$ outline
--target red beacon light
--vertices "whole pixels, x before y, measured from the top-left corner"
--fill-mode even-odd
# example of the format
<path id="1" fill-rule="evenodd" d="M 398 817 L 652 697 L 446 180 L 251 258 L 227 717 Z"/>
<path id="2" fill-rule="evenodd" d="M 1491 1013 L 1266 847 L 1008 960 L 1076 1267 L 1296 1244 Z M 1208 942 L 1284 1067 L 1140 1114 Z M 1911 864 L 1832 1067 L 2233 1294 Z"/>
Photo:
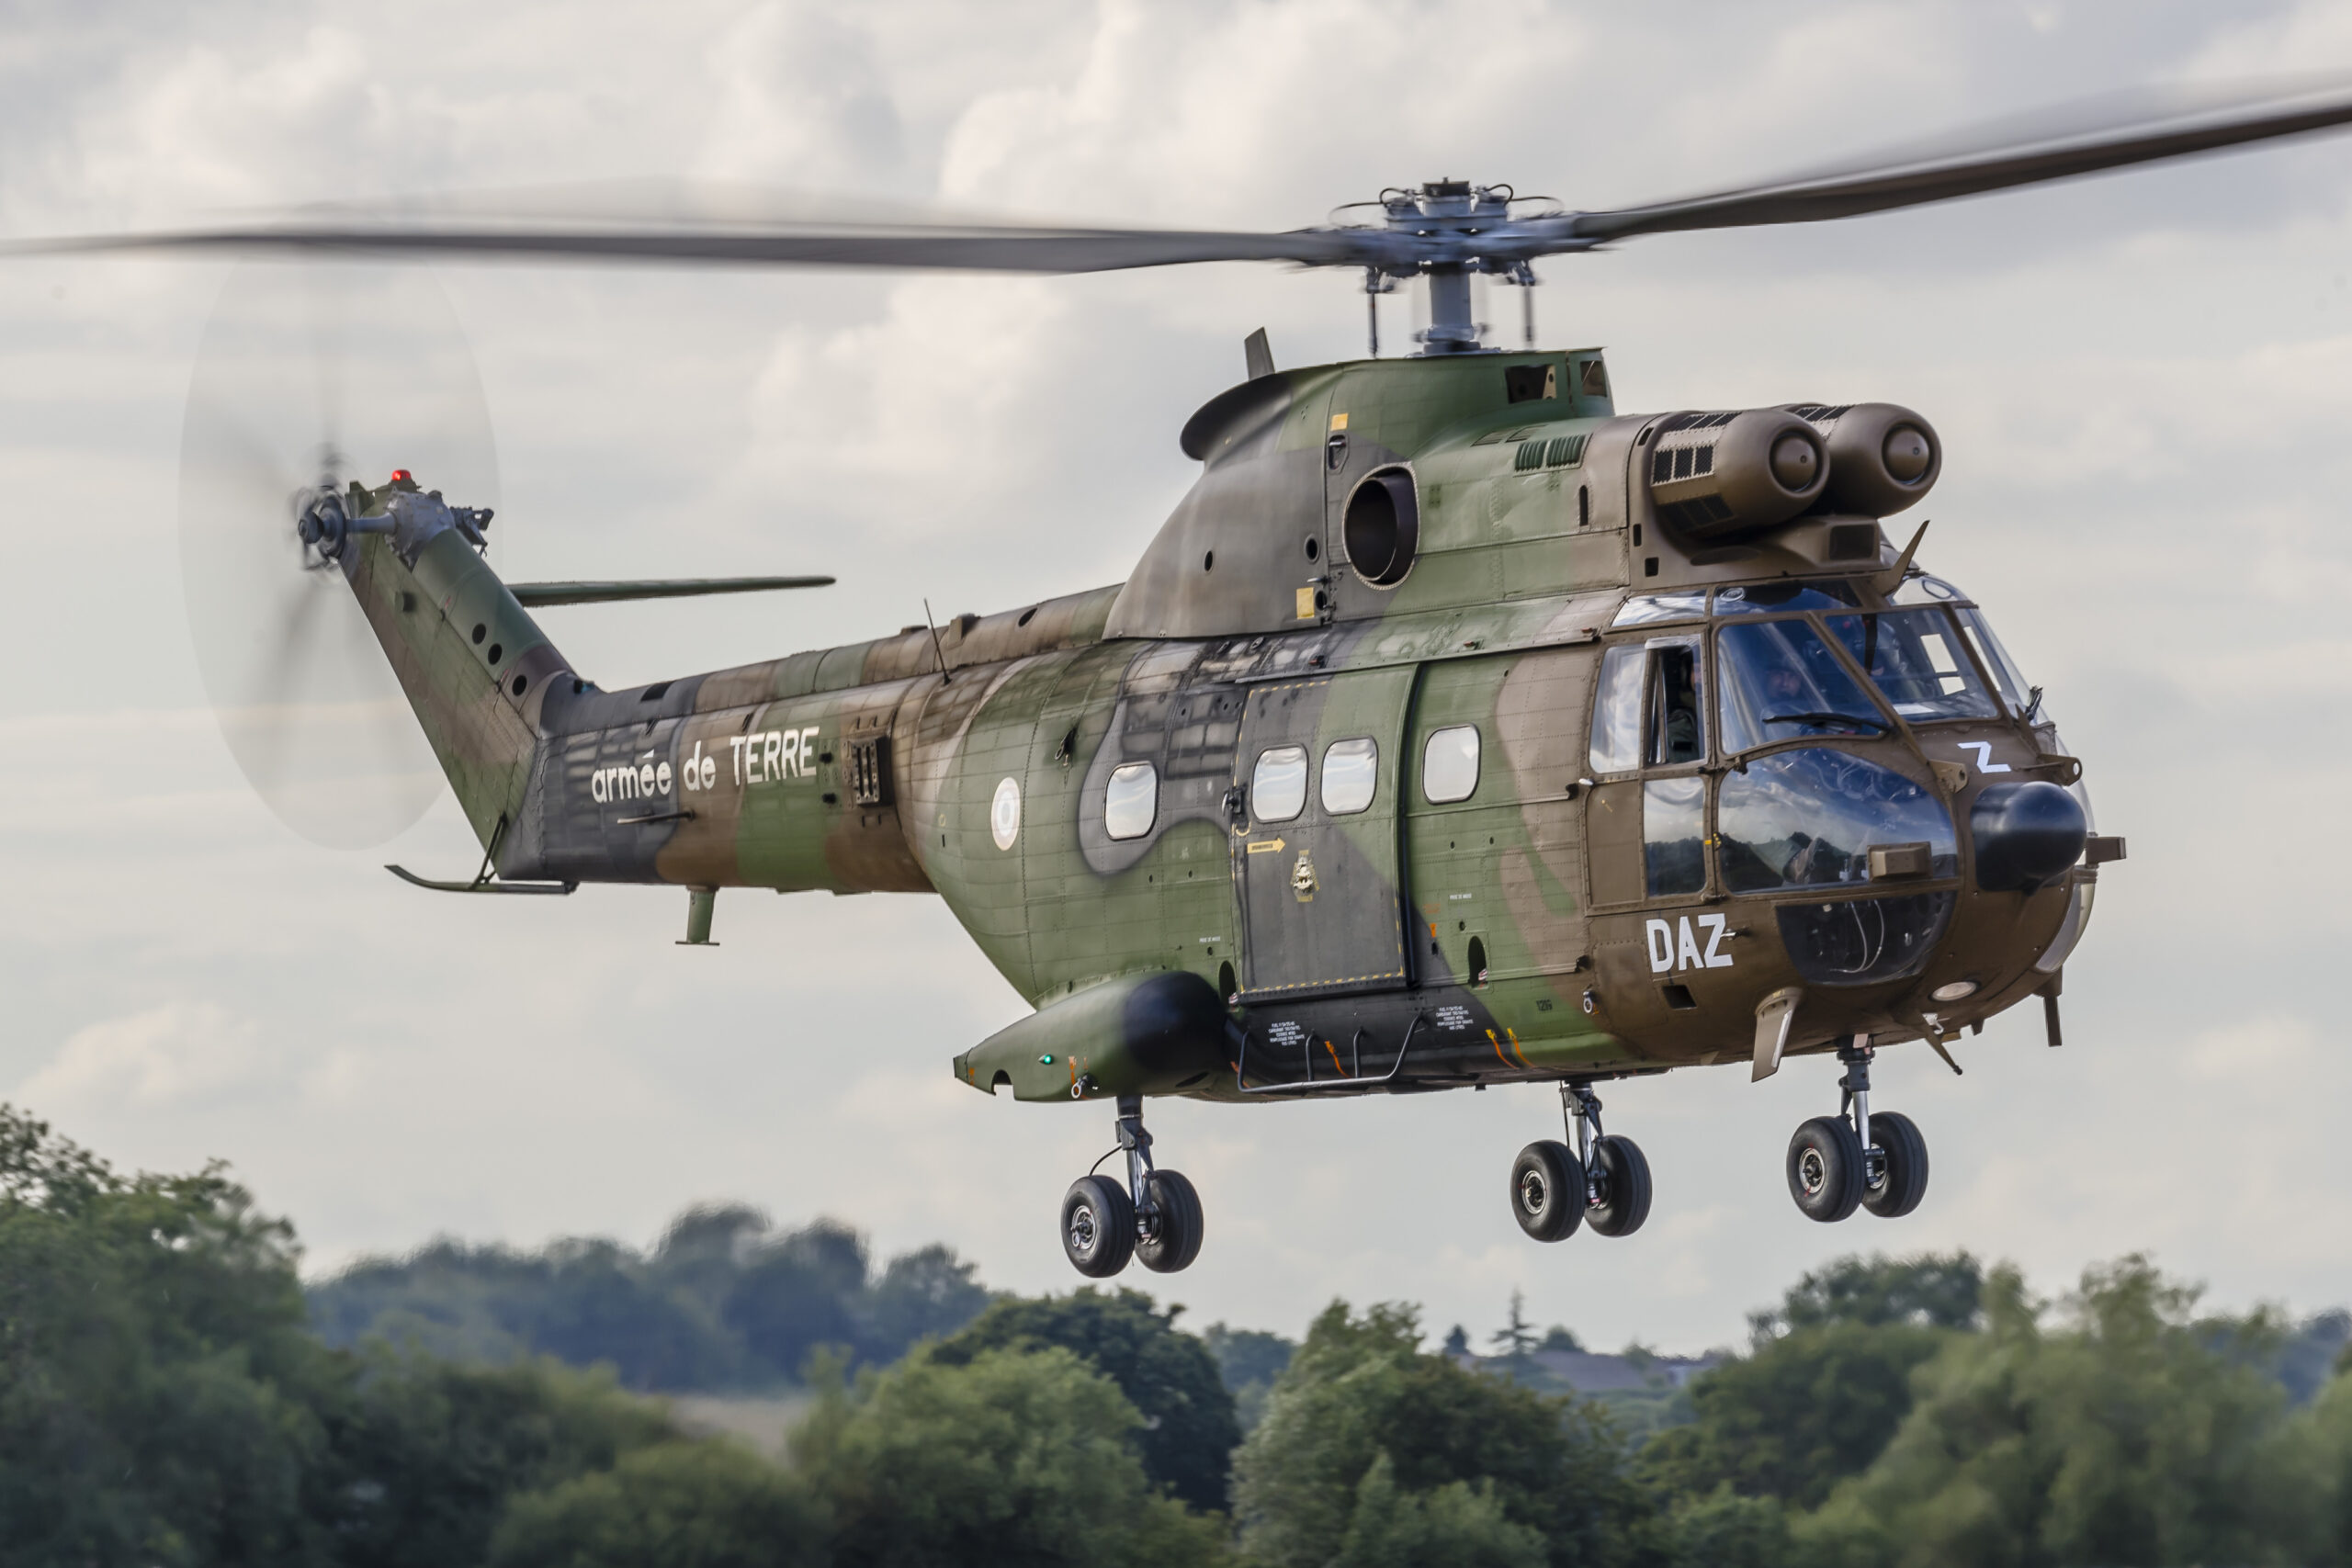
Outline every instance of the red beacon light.
<path id="1" fill-rule="evenodd" d="M 397 468 L 392 471 L 390 478 L 392 483 L 413 483 L 413 476 L 410 470 L 403 468 Z"/>

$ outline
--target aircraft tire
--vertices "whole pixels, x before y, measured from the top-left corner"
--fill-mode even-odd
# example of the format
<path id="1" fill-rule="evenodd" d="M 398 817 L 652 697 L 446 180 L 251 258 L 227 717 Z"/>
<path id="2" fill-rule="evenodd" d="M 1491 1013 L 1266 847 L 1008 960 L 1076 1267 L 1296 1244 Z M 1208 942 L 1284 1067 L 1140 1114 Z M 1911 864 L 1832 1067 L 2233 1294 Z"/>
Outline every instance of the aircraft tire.
<path id="1" fill-rule="evenodd" d="M 1912 1213 L 1925 1196 L 1930 1166 L 1924 1138 L 1910 1119 L 1896 1112 L 1874 1112 L 1870 1117 L 1871 1145 L 1883 1152 L 1885 1166 L 1884 1179 L 1866 1190 L 1861 1201 L 1875 1216 L 1895 1218 Z"/>
<path id="2" fill-rule="evenodd" d="M 1585 1219 L 1595 1233 L 1614 1237 L 1629 1235 L 1641 1229 L 1650 1212 L 1653 1184 L 1645 1155 L 1630 1138 L 1607 1134 L 1594 1145 L 1596 1197 Z"/>
<path id="3" fill-rule="evenodd" d="M 1104 1176 L 1090 1175 L 1072 1184 L 1061 1205 L 1061 1238 L 1067 1258 L 1081 1275 L 1091 1278 L 1110 1278 L 1124 1269 L 1135 1251 L 1136 1237 L 1136 1216 L 1132 1200 L 1121 1186 Z"/>
<path id="4" fill-rule="evenodd" d="M 1514 1163 L 1510 1184 L 1512 1211 L 1522 1231 L 1535 1240 L 1556 1243 L 1573 1234 L 1584 1218 L 1587 1207 L 1587 1185 L 1584 1172 L 1574 1153 L 1560 1142 L 1545 1140 L 1526 1145 Z"/>
<path id="5" fill-rule="evenodd" d="M 1840 1116 L 1813 1118 L 1799 1126 L 1787 1150 L 1786 1173 L 1791 1195 L 1805 1216 L 1819 1222 L 1834 1223 L 1849 1217 L 1861 1201 L 1865 1187 L 1864 1156 L 1852 1125 Z"/>
<path id="6" fill-rule="evenodd" d="M 1156 1170 L 1148 1180 L 1159 1214 L 1146 1234 L 1139 1235 L 1135 1250 L 1136 1258 L 1147 1269 L 1159 1273 L 1172 1273 L 1189 1267 L 1197 1258 L 1204 1236 L 1204 1208 L 1193 1186 L 1185 1176 L 1173 1170 Z"/>

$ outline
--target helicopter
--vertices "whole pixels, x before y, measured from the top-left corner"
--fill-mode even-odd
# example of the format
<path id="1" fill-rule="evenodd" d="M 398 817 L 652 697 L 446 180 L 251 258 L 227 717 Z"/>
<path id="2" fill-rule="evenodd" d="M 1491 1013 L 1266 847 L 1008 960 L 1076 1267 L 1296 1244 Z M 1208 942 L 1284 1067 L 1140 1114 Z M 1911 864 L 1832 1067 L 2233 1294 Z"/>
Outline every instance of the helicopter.
<path id="1" fill-rule="evenodd" d="M 1815 1222 L 1911 1213 L 1928 1190 L 1929 1153 L 1915 1122 L 1870 1100 L 1875 1052 L 1916 1043 L 1940 1055 L 1994 1015 L 2035 999 L 2057 1046 L 2064 970 L 2124 840 L 2097 831 L 2084 770 L 1974 597 L 1929 571 L 1898 519 L 1930 493 L 1944 451 L 1927 416 L 1887 400 L 1619 412 L 1602 349 L 1494 343 L 1474 315 L 1473 278 L 1532 289 L 1534 263 L 1664 232 L 1840 220 L 2352 125 L 2352 93 L 2269 92 L 1645 206 L 1584 212 L 1457 178 L 1391 189 L 1320 226 L 1274 234 L 947 222 L 341 210 L 205 228 L 12 243 L 10 251 L 1077 272 L 1245 260 L 1363 273 L 1368 357 L 1284 370 L 1262 328 L 1244 340 L 1244 379 L 1203 402 L 1178 436 L 1202 472 L 1125 581 L 751 665 L 606 692 L 572 667 L 533 614 L 548 606 L 822 586 L 827 577 L 511 583 L 490 562 L 492 514 L 461 431 L 480 422 L 479 393 L 448 344 L 370 357 L 367 440 L 413 458 L 368 468 L 345 406 L 275 468 L 250 450 L 288 380 L 217 318 L 199 354 L 182 459 L 183 550 L 200 663 L 241 766 L 289 822 L 349 826 L 346 792 L 288 784 L 287 761 L 323 707 L 288 694 L 356 668 L 316 640 L 329 622 L 351 633 L 453 790 L 484 853 L 472 877 L 401 879 L 452 896 L 564 896 L 591 882 L 684 888 L 686 945 L 709 944 L 722 888 L 935 893 L 1034 1010 L 951 1059 L 961 1082 L 1024 1101 L 1109 1102 L 1125 1176 L 1082 1175 L 1062 1197 L 1057 1233 L 1082 1276 L 1189 1268 L 1206 1234 L 1198 1191 L 1155 1155 L 1144 1103 L 1169 1095 L 1234 1103 L 1554 1082 L 1563 1131 L 1521 1150 L 1507 1184 L 1514 1219 L 1536 1241 L 1637 1233 L 1652 1208 L 1650 1167 L 1632 1138 L 1604 1130 L 1599 1084 L 1690 1066 L 1744 1064 L 1760 1080 L 1795 1056 L 1836 1060 L 1839 1107 L 1793 1133 L 1783 1169 L 1792 1201 Z M 1414 355 L 1379 355 L 1380 299 L 1416 280 L 1428 298 Z M 213 585 L 284 587 L 283 612 L 219 623 Z M 281 291 L 232 278 L 228 295 L 266 316 Z"/>

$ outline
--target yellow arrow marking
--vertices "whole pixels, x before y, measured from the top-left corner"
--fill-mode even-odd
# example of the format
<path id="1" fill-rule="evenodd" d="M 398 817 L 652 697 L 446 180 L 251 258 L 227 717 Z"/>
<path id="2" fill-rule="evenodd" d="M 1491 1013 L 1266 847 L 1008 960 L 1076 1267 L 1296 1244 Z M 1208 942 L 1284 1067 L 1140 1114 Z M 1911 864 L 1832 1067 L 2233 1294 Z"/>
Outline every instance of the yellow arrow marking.
<path id="1" fill-rule="evenodd" d="M 1252 840 L 1248 845 L 1248 852 L 1254 854 L 1261 852 L 1280 852 L 1285 846 L 1283 840 L 1277 838 L 1271 840 Z"/>

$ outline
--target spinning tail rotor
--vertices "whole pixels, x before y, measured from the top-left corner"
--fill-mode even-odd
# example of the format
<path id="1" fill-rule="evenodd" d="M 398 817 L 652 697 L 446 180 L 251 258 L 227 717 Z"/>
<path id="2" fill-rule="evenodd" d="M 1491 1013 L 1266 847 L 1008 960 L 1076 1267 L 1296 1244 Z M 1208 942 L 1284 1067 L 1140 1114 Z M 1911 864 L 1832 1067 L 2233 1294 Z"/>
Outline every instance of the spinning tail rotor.
<path id="1" fill-rule="evenodd" d="M 231 751 L 255 789 L 287 825 L 321 845 L 352 849 L 381 843 L 416 822 L 441 791 L 443 773 L 345 575 L 353 537 L 390 527 L 390 519 L 362 517 L 349 485 L 382 486 L 396 469 L 412 470 L 470 508 L 494 505 L 498 472 L 485 402 L 464 338 L 439 288 L 419 268 L 249 265 L 230 276 L 200 344 L 184 426 L 179 492 L 183 585 L 198 667 Z"/>

